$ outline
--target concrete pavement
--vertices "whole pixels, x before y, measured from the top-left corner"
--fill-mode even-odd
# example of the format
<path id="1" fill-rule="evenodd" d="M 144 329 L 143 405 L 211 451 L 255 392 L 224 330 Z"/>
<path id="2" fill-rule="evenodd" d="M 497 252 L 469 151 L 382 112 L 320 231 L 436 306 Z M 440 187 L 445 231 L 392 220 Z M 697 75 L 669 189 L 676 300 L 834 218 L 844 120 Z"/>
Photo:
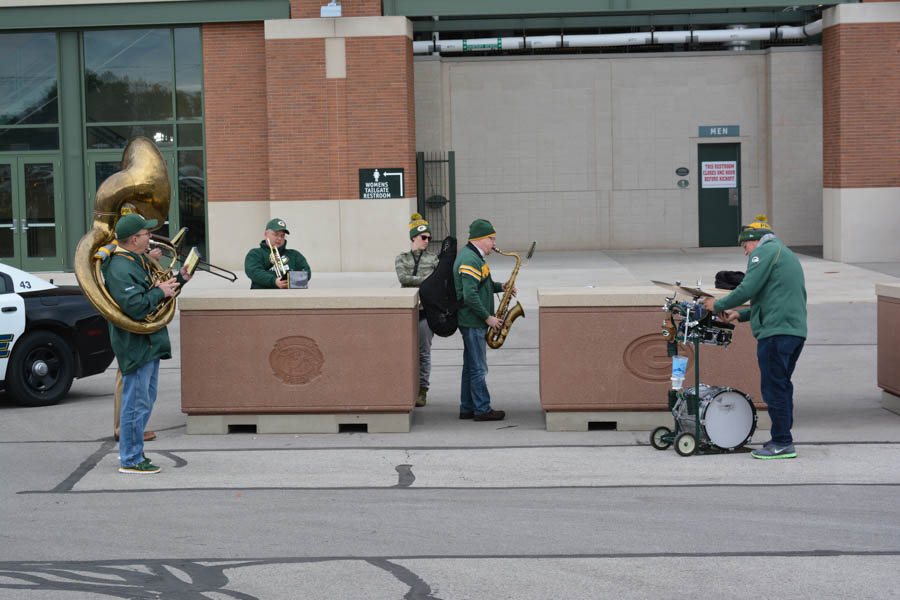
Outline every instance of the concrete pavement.
<path id="1" fill-rule="evenodd" d="M 744 270 L 745 260 L 738 248 L 596 252 L 537 253 L 516 281 L 526 312 L 501 350 L 490 352 L 489 384 L 496 407 L 508 410 L 509 419 L 495 424 L 457 420 L 461 343 L 458 336 L 435 339 L 429 406 L 416 410 L 410 434 L 261 435 L 237 432 L 224 436 L 187 436 L 179 406 L 178 320 L 169 328 L 176 356 L 161 368 L 159 399 L 149 426 L 160 435 L 145 451 L 165 468 L 162 474 L 148 477 L 118 475 L 111 436 L 114 371 L 75 382 L 68 398 L 56 407 L 25 410 L 0 397 L 0 541 L 0 598 L 124 597 L 225 598 L 630 598 L 682 594 L 736 598 L 767 596 L 885 598 L 894 594 L 900 579 L 893 565 L 900 554 L 900 516 L 895 499 L 900 482 L 900 417 L 881 408 L 875 377 L 875 282 L 896 282 L 897 264 L 854 266 L 801 255 L 809 293 L 810 335 L 795 374 L 797 460 L 755 462 L 745 452 L 684 458 L 650 449 L 644 432 L 594 431 L 574 433 L 546 433 L 538 397 L 537 288 L 641 284 L 653 279 L 711 284 L 716 270 Z M 394 273 L 313 273 L 312 287 L 397 286 Z M 229 283 L 201 273 L 183 292 L 226 287 Z M 489 261 L 498 280 L 510 272 L 513 260 L 495 255 Z M 56 283 L 75 281 L 71 274 L 53 274 Z M 768 440 L 767 432 L 756 432 L 754 443 Z"/>

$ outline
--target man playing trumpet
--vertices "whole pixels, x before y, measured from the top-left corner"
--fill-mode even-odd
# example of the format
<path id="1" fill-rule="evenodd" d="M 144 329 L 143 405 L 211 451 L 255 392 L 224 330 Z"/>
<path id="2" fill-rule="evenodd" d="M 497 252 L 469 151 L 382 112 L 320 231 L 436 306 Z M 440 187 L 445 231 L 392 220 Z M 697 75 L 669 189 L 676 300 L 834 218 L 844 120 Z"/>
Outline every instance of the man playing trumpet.
<path id="1" fill-rule="evenodd" d="M 305 271 L 308 281 L 311 277 L 311 270 L 305 257 L 298 251 L 286 247 L 286 234 L 290 234 L 283 219 L 275 218 L 267 223 L 263 239 L 257 248 L 252 249 L 246 254 L 244 270 L 251 281 L 251 289 L 284 289 L 288 287 L 288 280 L 284 275 L 289 271 Z M 281 265 L 275 264 L 280 259 Z"/>

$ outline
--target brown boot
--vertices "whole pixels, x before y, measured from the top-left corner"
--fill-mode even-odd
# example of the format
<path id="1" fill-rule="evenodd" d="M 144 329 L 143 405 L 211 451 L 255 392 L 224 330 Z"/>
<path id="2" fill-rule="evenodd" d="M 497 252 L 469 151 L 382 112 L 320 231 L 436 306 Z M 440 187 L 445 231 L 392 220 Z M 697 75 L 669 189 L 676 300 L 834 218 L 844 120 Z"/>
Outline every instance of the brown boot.
<path id="1" fill-rule="evenodd" d="M 143 439 L 145 442 L 155 440 L 157 436 L 154 432 L 150 431 L 145 431 L 143 435 Z"/>
<path id="2" fill-rule="evenodd" d="M 475 413 L 473 419 L 475 421 L 496 421 L 503 420 L 505 416 L 505 412 L 501 410 L 492 410 L 485 413 Z"/>
<path id="3" fill-rule="evenodd" d="M 417 407 L 424 407 L 426 404 L 428 387 L 420 387 L 417 399 L 415 405 Z"/>

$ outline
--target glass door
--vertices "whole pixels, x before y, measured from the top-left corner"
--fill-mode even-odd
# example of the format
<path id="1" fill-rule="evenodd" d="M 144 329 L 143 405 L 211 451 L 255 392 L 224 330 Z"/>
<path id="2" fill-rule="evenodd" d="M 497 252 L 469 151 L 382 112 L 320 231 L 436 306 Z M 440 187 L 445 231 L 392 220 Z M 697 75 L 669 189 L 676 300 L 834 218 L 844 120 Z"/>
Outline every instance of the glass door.
<path id="1" fill-rule="evenodd" d="M 16 158 L 0 158 L 0 260 L 17 267 L 21 265 L 18 247 L 18 217 L 13 217 L 18 212 L 15 208 L 15 200 L 17 196 L 17 191 L 15 186 L 17 182 L 13 175 L 16 170 Z"/>
<path id="2" fill-rule="evenodd" d="M 63 268 L 64 210 L 61 199 L 60 162 L 57 155 L 39 155 L 29 154 L 0 160 L 0 258 L 9 264 L 27 271 L 35 272 L 59 270 Z"/>
<path id="3" fill-rule="evenodd" d="M 122 156 L 121 152 L 111 153 L 90 153 L 88 161 L 88 176 L 87 180 L 88 192 L 86 196 L 88 203 L 88 211 L 89 219 L 93 219 L 93 214 L 96 197 L 96 192 L 106 178 L 121 170 L 121 162 Z M 174 152 L 162 152 L 169 175 L 171 190 L 170 204 L 168 218 L 154 233 L 168 237 L 173 233 L 178 231 L 179 225 L 179 216 L 177 194 L 177 189 L 174 178 L 175 170 L 175 163 Z M 87 223 L 89 229 L 92 223 Z"/>

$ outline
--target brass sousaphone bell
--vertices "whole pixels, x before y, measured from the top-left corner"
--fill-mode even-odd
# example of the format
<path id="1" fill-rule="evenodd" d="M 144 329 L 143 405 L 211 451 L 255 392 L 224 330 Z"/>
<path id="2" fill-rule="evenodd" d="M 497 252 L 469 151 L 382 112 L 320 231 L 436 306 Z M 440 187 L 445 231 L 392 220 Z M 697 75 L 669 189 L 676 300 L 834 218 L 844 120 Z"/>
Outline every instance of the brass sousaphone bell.
<path id="1" fill-rule="evenodd" d="M 169 212 L 171 191 L 169 176 L 164 159 L 153 142 L 145 137 L 135 137 L 129 141 L 123 153 L 121 170 L 106 179 L 101 185 L 96 194 L 92 227 L 81 239 L 76 248 L 74 263 L 76 277 L 85 296 L 103 317 L 118 327 L 134 333 L 147 334 L 153 333 L 165 327 L 173 318 L 176 310 L 175 297 L 166 298 L 146 320 L 136 321 L 125 314 L 106 290 L 101 272 L 101 260 L 93 257 L 99 248 L 112 242 L 115 238 L 115 226 L 120 217 L 123 203 L 130 203 L 143 218 L 156 220 L 161 224 L 166 220 Z M 154 280 L 158 281 L 173 275 L 154 264 Z"/>

